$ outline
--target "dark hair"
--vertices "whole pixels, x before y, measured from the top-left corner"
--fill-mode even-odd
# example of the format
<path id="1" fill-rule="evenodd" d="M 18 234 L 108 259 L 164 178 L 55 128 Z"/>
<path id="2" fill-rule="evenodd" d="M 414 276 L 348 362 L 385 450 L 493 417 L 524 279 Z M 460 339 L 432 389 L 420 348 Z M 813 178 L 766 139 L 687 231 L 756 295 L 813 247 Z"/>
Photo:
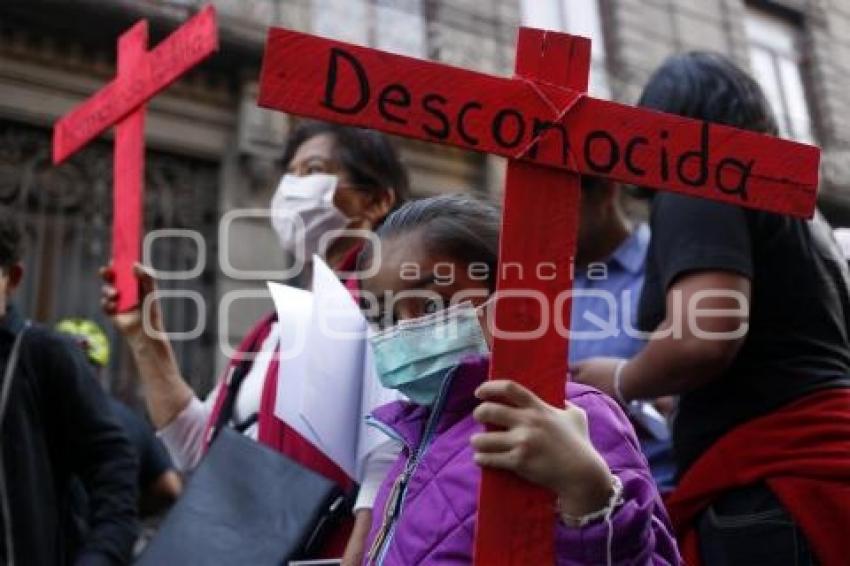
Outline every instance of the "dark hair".
<path id="1" fill-rule="evenodd" d="M 353 184 L 365 190 L 384 188 L 394 190 L 397 207 L 409 197 L 409 182 L 407 172 L 399 158 L 398 152 L 386 136 L 377 131 L 310 120 L 306 120 L 299 123 L 289 135 L 282 158 L 283 164 L 288 166 L 300 146 L 308 140 L 318 135 L 329 134 L 336 138 L 336 157 L 349 174 Z"/>
<path id="2" fill-rule="evenodd" d="M 605 189 L 612 186 L 611 181 L 598 176 L 588 175 L 581 175 L 581 180 L 580 185 L 582 193 L 582 200 L 596 201 L 604 196 L 606 192 Z"/>
<path id="3" fill-rule="evenodd" d="M 644 88 L 637 105 L 664 112 L 777 136 L 778 130 L 776 120 L 767 99 L 758 83 L 748 74 L 726 57 L 717 53 L 694 51 L 671 56 L 655 71 Z"/>
<path id="4" fill-rule="evenodd" d="M 8 207 L 4 205 L 0 205 L 0 269 L 6 270 L 21 261 L 23 253 L 23 231 L 17 215 Z"/>
<path id="5" fill-rule="evenodd" d="M 498 264 L 500 221 L 500 211 L 496 206 L 467 195 L 444 195 L 409 202 L 390 214 L 377 231 L 377 236 L 383 240 L 416 231 L 421 232 L 428 253 L 439 253 L 466 263 L 485 263 L 488 267 L 488 283 L 492 292 L 495 287 Z M 358 258 L 358 265 L 363 265 L 370 260 L 373 252 L 370 245 L 365 245 Z"/>

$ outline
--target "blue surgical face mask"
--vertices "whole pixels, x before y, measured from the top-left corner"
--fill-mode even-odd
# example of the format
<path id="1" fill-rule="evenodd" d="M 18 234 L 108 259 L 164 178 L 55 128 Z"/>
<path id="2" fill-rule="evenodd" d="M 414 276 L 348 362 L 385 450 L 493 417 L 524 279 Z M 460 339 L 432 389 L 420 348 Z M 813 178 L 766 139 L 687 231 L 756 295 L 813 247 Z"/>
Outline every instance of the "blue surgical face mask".
<path id="1" fill-rule="evenodd" d="M 384 387 L 398 390 L 414 403 L 429 406 L 434 404 L 449 370 L 457 366 L 465 356 L 488 353 L 488 348 L 479 323 L 477 310 L 467 302 L 427 316 L 403 321 L 391 328 L 370 336 L 378 377 Z"/>

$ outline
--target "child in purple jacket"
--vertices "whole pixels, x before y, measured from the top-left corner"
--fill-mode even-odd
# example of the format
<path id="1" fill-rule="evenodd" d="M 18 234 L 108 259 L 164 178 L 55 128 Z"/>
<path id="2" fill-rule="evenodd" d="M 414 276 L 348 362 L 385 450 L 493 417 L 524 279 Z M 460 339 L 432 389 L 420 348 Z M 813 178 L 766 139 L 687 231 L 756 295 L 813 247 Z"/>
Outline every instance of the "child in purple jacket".
<path id="1" fill-rule="evenodd" d="M 597 390 L 569 382 L 566 408 L 551 407 L 525 388 L 509 380 L 487 381 L 489 332 L 479 316 L 495 286 L 498 252 L 499 212 L 492 206 L 467 197 L 443 196 L 409 203 L 392 214 L 377 232 L 381 246 L 365 246 L 358 263 L 372 276 L 362 280 L 362 299 L 372 321 L 383 329 L 370 337 L 379 378 L 386 387 L 397 389 L 410 400 L 381 407 L 371 416 L 371 423 L 401 443 L 401 454 L 384 481 L 375 505 L 373 523 L 367 544 L 367 565 L 471 564 L 480 466 L 509 470 L 558 494 L 558 508 L 551 513 L 556 532 L 556 564 L 678 564 L 680 559 L 665 510 L 629 422 L 616 404 Z M 500 429 L 484 433 L 484 424 L 496 425 Z"/>

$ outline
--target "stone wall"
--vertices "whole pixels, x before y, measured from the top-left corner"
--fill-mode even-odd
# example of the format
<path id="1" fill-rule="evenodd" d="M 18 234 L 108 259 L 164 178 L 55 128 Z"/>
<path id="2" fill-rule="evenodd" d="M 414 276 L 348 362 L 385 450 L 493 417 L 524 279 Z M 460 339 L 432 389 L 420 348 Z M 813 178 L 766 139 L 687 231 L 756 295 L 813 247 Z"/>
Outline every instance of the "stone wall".
<path id="1" fill-rule="evenodd" d="M 747 6 L 775 13 L 795 23 L 800 29 L 800 55 L 817 141 L 823 148 L 821 205 L 835 222 L 850 225 L 850 113 L 846 112 L 850 104 L 850 0 L 782 0 L 751 2 L 739 0 L 600 0 L 608 49 L 610 77 L 613 95 L 620 100 L 633 104 L 653 69 L 671 53 L 695 49 L 712 50 L 726 54 L 745 67 L 750 66 L 743 20 Z"/>

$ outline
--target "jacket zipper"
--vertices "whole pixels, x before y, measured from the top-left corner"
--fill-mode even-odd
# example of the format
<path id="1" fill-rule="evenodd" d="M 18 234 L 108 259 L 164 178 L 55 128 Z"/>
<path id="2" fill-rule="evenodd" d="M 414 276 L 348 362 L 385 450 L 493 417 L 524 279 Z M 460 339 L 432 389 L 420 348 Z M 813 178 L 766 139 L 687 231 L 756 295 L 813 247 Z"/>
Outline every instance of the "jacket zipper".
<path id="1" fill-rule="evenodd" d="M 380 430 L 389 436 L 399 441 L 407 448 L 410 458 L 402 473 L 397 477 L 391 489 L 390 494 L 384 507 L 381 526 L 367 554 L 369 564 L 373 564 L 387 537 L 390 524 L 397 512 L 397 506 L 400 502 L 400 497 L 402 486 L 406 484 L 414 466 L 414 453 L 410 445 L 399 435 L 391 428 L 387 426 L 368 415 L 366 418 L 367 424 Z"/>
<path id="2" fill-rule="evenodd" d="M 443 408 L 447 391 L 452 381 L 453 375 L 457 368 L 453 368 L 447 377 L 439 394 L 433 410 L 426 425 L 426 430 L 419 448 L 414 455 L 410 446 L 394 431 L 371 417 L 367 417 L 367 423 L 378 428 L 390 436 L 402 441 L 411 453 L 411 457 L 403 472 L 396 480 L 385 505 L 381 527 L 367 555 L 369 565 L 381 566 L 384 560 L 394 535 L 397 522 L 407 491 L 408 483 L 428 449 L 433 438 L 436 426 Z"/>
<path id="3" fill-rule="evenodd" d="M 405 487 L 410 475 L 411 469 L 408 465 L 405 470 L 395 481 L 389 497 L 385 506 L 381 527 L 368 553 L 370 563 L 374 565 L 377 554 L 383 550 L 385 542 L 388 538 L 390 527 L 398 513 L 398 508 L 400 507 L 402 487 Z"/>

